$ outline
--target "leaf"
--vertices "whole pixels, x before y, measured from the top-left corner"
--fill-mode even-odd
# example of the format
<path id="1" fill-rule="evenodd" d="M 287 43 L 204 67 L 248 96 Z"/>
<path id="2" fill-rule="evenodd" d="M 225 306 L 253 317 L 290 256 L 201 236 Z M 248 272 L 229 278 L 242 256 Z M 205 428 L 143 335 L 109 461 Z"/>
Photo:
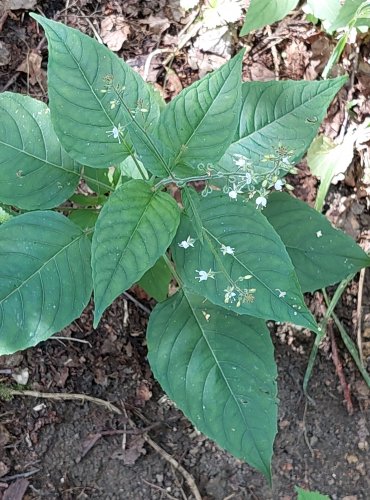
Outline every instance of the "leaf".
<path id="1" fill-rule="evenodd" d="M 251 0 L 249 6 L 244 24 L 240 33 L 240 36 L 244 36 L 250 32 L 271 24 L 282 19 L 292 10 L 297 6 L 299 0 Z"/>
<path id="2" fill-rule="evenodd" d="M 97 222 L 93 238 L 92 249 L 92 260 L 95 308 L 94 325 L 97 325 L 104 311 L 118 295 L 140 280 L 144 273 L 154 265 L 159 258 L 165 253 L 173 238 L 179 223 L 179 209 L 174 199 L 166 193 L 158 191 L 154 192 L 148 183 L 138 180 L 132 180 L 124 184 L 113 193 L 102 209 Z"/>
<path id="3" fill-rule="evenodd" d="M 72 221 L 84 231 L 93 228 L 95 226 L 99 213 L 98 211 L 82 209 L 78 210 L 73 210 L 69 216 L 69 219 Z M 92 238 L 92 234 L 89 234 L 90 239 Z"/>
<path id="4" fill-rule="evenodd" d="M 42 211 L 23 214 L 13 218 L 0 227 L 0 354 L 9 354 L 35 345 L 63 328 L 80 315 L 90 299 L 92 287 L 90 260 L 90 242 L 86 234 L 77 226 L 61 214 L 49 211 Z"/>
<path id="5" fill-rule="evenodd" d="M 299 487 L 295 486 L 295 490 L 298 494 L 297 500 L 330 500 L 330 496 L 324 495 L 316 491 L 308 491 Z"/>
<path id="6" fill-rule="evenodd" d="M 48 79 L 51 115 L 55 130 L 61 142 L 69 154 L 83 164 L 96 168 L 104 168 L 122 161 L 132 152 L 132 146 L 127 134 L 127 128 L 134 119 L 146 131 L 153 130 L 159 117 L 160 104 L 154 90 L 122 60 L 101 44 L 78 31 L 35 14 L 30 15 L 44 27 L 49 45 Z"/>
<path id="7" fill-rule="evenodd" d="M 254 204 L 244 202 L 240 199 L 231 201 L 227 195 L 214 192 L 199 201 L 199 214 L 203 227 L 204 245 L 198 239 L 191 248 L 184 249 L 178 245 L 189 237 L 195 237 L 191 222 L 186 216 L 182 216 L 179 228 L 173 246 L 173 256 L 177 271 L 185 286 L 214 303 L 238 313 L 279 321 L 289 321 L 316 330 L 317 326 L 312 316 L 306 308 L 296 275 L 289 256 L 279 236 L 260 211 L 256 209 Z M 215 276 L 204 281 L 199 281 L 198 271 L 207 271 L 214 270 Z M 234 249 L 234 254 L 222 254 L 221 245 Z M 233 287 L 234 296 L 230 296 L 227 302 L 227 287 Z M 245 288 L 256 292 L 244 292 Z M 238 306 L 239 297 L 244 298 Z"/>
<path id="8" fill-rule="evenodd" d="M 5 203 L 26 210 L 33 210 L 43 208 L 50 208 L 60 205 L 73 193 L 79 181 L 80 175 L 80 166 L 69 157 L 61 147 L 52 127 L 50 117 L 49 110 L 45 104 L 27 96 L 6 92 L 0 95 L 0 200 Z"/>
<path id="9" fill-rule="evenodd" d="M 271 480 L 270 466 L 273 442 L 277 431 L 276 368 L 270 335 L 263 321 L 247 316 L 238 315 L 205 301 L 203 297 L 181 291 L 161 304 L 157 305 L 150 317 L 147 333 L 148 349 L 148 358 L 155 377 L 169 396 L 199 430 L 237 457 L 248 462 Z"/>
<path id="10" fill-rule="evenodd" d="M 273 162 L 263 162 L 264 156 L 274 154 L 280 144 L 288 150 L 292 150 L 293 154 L 290 160 L 294 163 L 300 160 L 314 138 L 325 115 L 328 107 L 334 96 L 346 81 L 345 76 L 331 80 L 310 82 L 302 81 L 245 82 L 242 87 L 242 106 L 237 135 L 234 143 L 228 149 L 219 163 L 221 169 L 227 172 L 235 171 L 234 155 L 242 155 L 252 162 L 255 173 L 261 173 L 270 172 L 273 167 Z"/>
<path id="11" fill-rule="evenodd" d="M 336 17 L 332 23 L 328 28 L 328 32 L 332 33 L 342 28 L 348 27 L 352 20 L 356 18 L 357 9 L 358 10 L 364 2 L 363 0 L 346 0 L 338 12 Z"/>
<path id="12" fill-rule="evenodd" d="M 141 172 L 143 172 L 145 181 L 149 178 L 148 174 L 144 166 L 140 163 L 139 164 L 140 170 L 134 160 L 130 155 L 129 157 L 124 160 L 119 166 L 120 171 L 123 176 L 126 176 L 130 178 L 137 179 L 141 179 L 143 178 L 141 174 Z"/>
<path id="13" fill-rule="evenodd" d="M 146 291 L 149 296 L 154 298 L 156 301 L 161 302 L 167 298 L 168 294 L 168 289 L 172 276 L 171 272 L 165 261 L 163 257 L 160 257 L 153 267 L 146 272 L 139 281 L 138 284 Z"/>
<path id="14" fill-rule="evenodd" d="M 332 227 L 326 218 L 303 202 L 294 198 L 286 193 L 271 193 L 268 203 L 264 213 L 285 244 L 294 266 L 303 292 L 310 292 L 333 284 L 342 280 L 350 274 L 370 265 L 370 257 L 348 236 L 342 232 Z"/>
<path id="15" fill-rule="evenodd" d="M 108 193 L 113 190 L 113 181 L 112 176 L 109 168 L 103 169 L 98 169 L 85 166 L 83 172 L 83 177 L 90 189 L 99 195 L 103 195 Z"/>
<path id="16" fill-rule="evenodd" d="M 312 143 L 307 153 L 307 161 L 311 171 L 315 175 L 321 180 L 315 203 L 315 208 L 321 212 L 327 194 L 334 177 L 338 177 L 337 181 L 344 178 L 344 174 L 351 163 L 353 158 L 353 148 L 356 137 L 347 133 L 342 144 L 337 145 L 329 138 L 323 135 L 317 136 Z"/>
<path id="17" fill-rule="evenodd" d="M 306 14 L 308 12 L 314 16 L 322 21 L 327 21 L 328 25 L 332 24 L 337 15 L 339 10 L 341 6 L 340 0 L 325 0 L 324 2 L 321 0 L 307 0 L 307 5 L 305 9 Z"/>
<path id="18" fill-rule="evenodd" d="M 237 118 L 241 103 L 241 74 L 244 51 L 241 51 L 238 55 L 218 69 L 185 89 L 166 106 L 161 115 L 158 127 L 159 138 L 173 153 L 174 165 L 171 170 L 176 174 L 176 166 L 187 167 L 196 171 L 205 170 L 207 163 L 213 163 L 219 160 L 232 141 L 238 122 Z"/>

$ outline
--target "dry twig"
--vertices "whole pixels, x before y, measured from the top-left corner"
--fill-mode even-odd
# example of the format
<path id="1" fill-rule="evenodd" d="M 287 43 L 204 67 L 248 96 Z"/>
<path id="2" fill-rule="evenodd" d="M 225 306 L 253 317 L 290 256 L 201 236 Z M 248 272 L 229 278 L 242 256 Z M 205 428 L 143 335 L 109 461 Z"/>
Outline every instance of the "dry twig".
<path id="1" fill-rule="evenodd" d="M 332 357 L 341 386 L 343 390 L 343 394 L 345 399 L 346 404 L 348 413 L 351 415 L 353 414 L 353 406 L 351 398 L 350 389 L 349 385 L 347 384 L 343 370 L 343 367 L 339 355 L 334 333 L 333 328 L 332 320 L 330 320 L 327 325 L 327 329 L 331 343 Z"/>

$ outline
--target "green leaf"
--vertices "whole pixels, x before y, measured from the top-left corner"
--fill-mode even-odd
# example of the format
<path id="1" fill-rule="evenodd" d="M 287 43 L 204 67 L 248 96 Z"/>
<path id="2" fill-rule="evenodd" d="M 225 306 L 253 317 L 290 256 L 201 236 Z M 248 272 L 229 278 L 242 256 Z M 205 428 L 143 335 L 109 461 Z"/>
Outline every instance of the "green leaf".
<path id="1" fill-rule="evenodd" d="M 84 231 L 93 228 L 95 226 L 99 213 L 98 211 L 92 210 L 81 209 L 79 210 L 74 210 L 70 213 L 69 218 L 72 221 L 77 225 Z M 92 234 L 89 234 L 90 239 L 92 238 Z"/>
<path id="2" fill-rule="evenodd" d="M 146 272 L 139 281 L 138 284 L 146 291 L 149 296 L 154 298 L 156 301 L 161 302 L 167 298 L 168 294 L 168 289 L 172 276 L 171 272 L 163 257 L 160 257 L 153 267 Z"/>
<path id="3" fill-rule="evenodd" d="M 299 0 L 251 0 L 249 6 L 244 24 L 240 33 L 240 36 L 244 36 L 250 32 L 271 24 L 282 19 L 292 10 L 297 6 Z"/>
<path id="4" fill-rule="evenodd" d="M 147 172 L 145 168 L 141 162 L 138 163 L 140 168 L 140 171 L 137 164 L 132 157 L 133 156 L 130 156 L 124 160 L 119 166 L 120 171 L 123 176 L 126 176 L 133 179 L 142 179 L 143 177 L 141 174 L 141 172 L 144 174 L 144 179 L 148 179 L 149 177 Z"/>
<path id="5" fill-rule="evenodd" d="M 0 354 L 9 354 L 35 345 L 63 328 L 80 315 L 87 304 L 91 295 L 92 285 L 90 261 L 90 242 L 86 234 L 78 227 L 64 216 L 55 212 L 41 211 L 20 215 L 0 226 Z"/>
<path id="6" fill-rule="evenodd" d="M 131 153 L 132 147 L 126 129 L 133 120 L 148 132 L 154 128 L 159 118 L 160 106 L 154 90 L 122 60 L 101 44 L 78 31 L 35 14 L 31 14 L 45 30 L 49 45 L 48 79 L 51 115 L 55 130 L 61 142 L 69 154 L 83 164 L 98 168 L 104 168 L 122 161 Z M 113 128 L 120 128 L 122 132 L 118 137 L 114 137 Z"/>
<path id="7" fill-rule="evenodd" d="M 320 184 L 315 203 L 316 210 L 321 211 L 327 194 L 332 181 L 335 176 L 343 175 L 353 160 L 353 147 L 356 139 L 356 135 L 346 134 L 342 144 L 337 145 L 329 138 L 323 135 L 317 136 L 312 143 L 307 153 L 307 160 L 309 167 L 313 174 L 320 178 Z"/>
<path id="8" fill-rule="evenodd" d="M 98 169 L 85 166 L 83 170 L 83 177 L 85 181 L 89 188 L 99 195 L 103 195 L 108 193 L 113 190 L 113 176 L 111 173 L 109 168 L 103 169 Z"/>
<path id="9" fill-rule="evenodd" d="M 151 268 L 166 251 L 174 236 L 179 223 L 179 209 L 174 199 L 166 193 L 158 191 L 154 192 L 148 183 L 138 180 L 132 180 L 124 184 L 113 193 L 102 209 L 97 222 L 93 238 L 92 251 L 92 259 L 95 307 L 94 325 L 97 325 L 103 312 L 113 301 L 117 296 L 139 280 L 147 270 Z"/>
<path id="10" fill-rule="evenodd" d="M 79 181 L 80 175 L 80 166 L 69 157 L 61 147 L 57 137 L 51 125 L 49 110 L 45 104 L 27 96 L 6 92 L 0 95 L 0 201 L 19 208 L 29 210 L 54 207 L 64 202 L 74 191 Z"/>
<path id="11" fill-rule="evenodd" d="M 343 4 L 338 13 L 332 24 L 328 27 L 328 31 L 333 32 L 338 30 L 342 28 L 348 27 L 352 20 L 354 20 L 357 12 L 361 5 L 365 3 L 364 0 L 345 0 L 344 4 Z"/>
<path id="12" fill-rule="evenodd" d="M 295 490 L 298 494 L 297 500 L 330 500 L 330 496 L 324 495 L 316 491 L 308 491 L 303 489 L 296 486 Z"/>
<path id="13" fill-rule="evenodd" d="M 279 321 L 289 321 L 316 330 L 316 323 L 305 305 L 294 269 L 289 256 L 279 236 L 261 212 L 257 210 L 252 202 L 246 203 L 240 199 L 232 201 L 227 195 L 214 192 L 199 201 L 199 214 L 203 228 L 204 245 L 198 240 L 194 243 L 194 247 L 184 248 L 178 245 L 189 237 L 196 238 L 191 221 L 183 214 L 173 247 L 173 255 L 177 271 L 186 286 L 216 304 L 239 313 Z M 200 282 L 198 271 L 210 271 L 216 272 L 214 277 Z M 221 245 L 234 249 L 234 254 L 222 254 Z M 236 294 L 227 301 L 227 287 L 234 287 L 232 292 Z M 238 298 L 244 294 L 244 298 L 239 305 Z M 243 293 L 245 289 L 256 291 Z"/>
<path id="14" fill-rule="evenodd" d="M 314 16 L 322 21 L 327 21 L 330 25 L 335 19 L 341 6 L 340 0 L 324 0 L 326 1 L 318 0 L 307 0 L 307 5 L 305 9 L 306 14 L 308 12 Z"/>
<path id="15" fill-rule="evenodd" d="M 350 274 L 370 265 L 370 257 L 348 236 L 342 232 L 332 227 L 326 218 L 303 202 L 294 198 L 286 193 L 272 193 L 269 197 L 268 203 L 264 213 L 285 244 L 294 266 L 303 292 L 313 291 L 333 284 L 342 280 Z"/>
<path id="16" fill-rule="evenodd" d="M 241 102 L 241 74 L 244 51 L 240 53 L 217 70 L 207 75 L 184 90 L 167 105 L 161 115 L 158 127 L 159 138 L 173 153 L 172 159 L 174 163 L 172 169 L 176 174 L 176 167 L 187 167 L 193 170 L 205 170 L 208 163 L 213 163 L 219 160 L 230 144 L 236 131 Z"/>
<path id="17" fill-rule="evenodd" d="M 148 358 L 155 377 L 169 396 L 199 430 L 237 457 L 248 462 L 271 480 L 270 466 L 273 442 L 277 431 L 276 368 L 270 335 L 263 321 L 247 316 L 241 316 L 212 304 L 201 297 L 180 291 L 165 302 L 156 306 L 150 318 L 147 332 Z"/>
<path id="18" fill-rule="evenodd" d="M 219 163 L 221 169 L 227 172 L 235 171 L 234 155 L 242 155 L 252 162 L 255 173 L 261 173 L 270 172 L 273 167 L 273 162 L 263 161 L 265 155 L 274 154 L 281 145 L 294 152 L 290 161 L 296 162 L 300 160 L 314 138 L 325 115 L 328 107 L 334 96 L 346 81 L 346 76 L 331 80 L 310 82 L 302 81 L 245 82 L 242 87 L 242 107 L 237 135 L 234 143 L 228 149 Z"/>

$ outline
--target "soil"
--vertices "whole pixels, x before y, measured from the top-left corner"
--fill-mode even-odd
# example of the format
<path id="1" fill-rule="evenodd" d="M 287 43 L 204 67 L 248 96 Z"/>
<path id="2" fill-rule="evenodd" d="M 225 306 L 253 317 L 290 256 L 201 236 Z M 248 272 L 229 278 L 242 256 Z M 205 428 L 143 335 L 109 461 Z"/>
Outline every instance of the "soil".
<path id="1" fill-rule="evenodd" d="M 313 341 L 309 332 L 286 325 L 271 326 L 279 372 L 279 431 L 275 445 L 272 489 L 258 472 L 232 457 L 198 432 L 165 396 L 153 378 L 146 359 L 145 331 L 147 320 L 145 309 L 154 306 L 140 289 L 136 288 L 118 298 L 105 314 L 98 328 L 92 329 L 92 305 L 71 326 L 46 342 L 24 352 L 0 358 L 0 381 L 5 387 L 14 383 L 14 376 L 28 376 L 27 389 L 44 393 L 87 395 L 114 403 L 122 411 L 119 415 L 93 402 L 44 399 L 24 396 L 0 402 L 0 500 L 33 499 L 134 499 L 194 498 L 182 473 L 144 439 L 145 433 L 191 474 L 204 500 L 288 500 L 296 498 L 294 486 L 321 491 L 335 500 L 364 500 L 370 498 L 370 394 L 334 329 L 344 375 L 350 388 L 354 412 L 349 414 L 332 357 L 333 342 L 326 338 L 320 349 L 309 387 L 309 399 L 303 394 L 302 383 Z M 174 2 L 106 1 L 78 1 L 37 1 L 33 9 L 94 35 L 104 17 L 113 14 L 123 16 L 129 29 L 128 38 L 118 53 L 142 71 L 148 54 L 170 42 L 182 28 Z M 280 36 L 277 53 L 286 55 L 276 67 L 276 55 L 262 30 L 243 41 L 251 49 L 245 61 L 244 76 L 250 79 L 272 79 L 277 70 L 280 78 L 313 78 L 332 41 L 301 18 L 294 15 L 289 25 L 285 20 L 272 28 Z M 46 46 L 35 24 L 24 10 L 6 11 L 0 22 L 0 89 L 25 93 L 46 101 Z M 325 209 L 331 220 L 365 245 L 369 242 L 369 214 L 359 181 L 357 157 L 345 181 L 331 188 Z M 191 39 L 173 61 L 171 76 L 166 76 L 161 63 L 167 54 L 154 62 L 149 76 L 168 98 L 199 77 L 205 66 L 189 64 L 193 44 Z M 355 278 L 344 295 L 336 312 L 356 342 L 357 301 L 362 298 L 363 328 L 369 332 L 370 304 L 370 281 L 366 275 L 362 295 Z M 302 162 L 299 174 L 292 179 L 296 194 L 310 203 L 314 201 L 317 182 Z M 326 133 L 339 133 L 346 96 L 341 94 L 331 108 L 324 126 Z M 360 118 L 366 117 L 366 105 L 361 88 L 365 83 L 358 78 L 351 89 L 358 100 L 357 113 Z M 323 298 L 319 292 L 308 297 L 310 308 L 320 318 L 323 312 Z M 42 56 L 31 72 L 18 69 L 33 51 Z M 369 368 L 370 350 L 363 354 Z M 206 64 L 214 64 L 216 59 L 209 56 Z M 199 61 L 205 55 L 197 51 Z"/>

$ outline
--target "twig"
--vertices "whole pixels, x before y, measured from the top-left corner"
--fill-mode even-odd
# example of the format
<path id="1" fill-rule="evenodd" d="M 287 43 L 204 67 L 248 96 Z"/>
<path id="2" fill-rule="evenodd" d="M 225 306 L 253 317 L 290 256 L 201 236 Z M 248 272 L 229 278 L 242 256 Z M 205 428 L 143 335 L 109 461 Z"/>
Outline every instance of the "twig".
<path id="1" fill-rule="evenodd" d="M 334 331 L 333 330 L 332 321 L 329 321 L 327 325 L 327 329 L 331 343 L 332 356 L 333 360 L 340 383 L 342 387 L 348 413 L 351 415 L 353 414 L 353 406 L 351 398 L 350 390 L 349 386 L 346 381 L 345 376 L 343 371 L 343 367 L 340 359 L 335 339 Z"/>
<path id="2" fill-rule="evenodd" d="M 193 476 L 189 474 L 189 472 L 183 467 L 170 455 L 155 442 L 146 434 L 143 437 L 148 444 L 163 458 L 182 474 L 196 500 L 202 500 L 202 498 L 194 480 Z"/>
<path id="3" fill-rule="evenodd" d="M 357 334 L 356 339 L 357 337 L 357 345 L 361 362 L 363 364 L 362 340 L 362 307 L 363 291 L 364 283 L 366 268 L 364 268 L 360 271 L 358 287 L 357 305 L 356 316 Z"/>
<path id="4" fill-rule="evenodd" d="M 151 314 L 151 310 L 142 304 L 135 298 L 130 294 L 128 292 L 125 292 L 122 294 L 126 297 L 131 301 L 138 307 L 148 314 L 149 315 Z"/>
<path id="5" fill-rule="evenodd" d="M 9 13 L 8 11 L 5 11 L 3 15 L 0 18 L 0 32 L 1 32 L 6 21 Z"/>
<path id="6" fill-rule="evenodd" d="M 279 65 L 280 65 L 279 61 L 279 57 L 277 51 L 276 44 L 272 44 L 271 47 L 271 52 L 273 57 L 274 67 L 275 79 L 279 81 Z M 266 27 L 266 31 L 270 39 L 272 36 L 272 32 L 271 28 L 268 24 Z"/>
<path id="7" fill-rule="evenodd" d="M 151 483 L 143 478 L 142 481 L 151 487 L 158 490 L 162 492 L 169 498 L 174 500 L 178 500 L 177 498 L 171 495 L 163 488 L 155 484 Z"/>
<path id="8" fill-rule="evenodd" d="M 158 48 L 149 54 L 147 58 L 144 67 L 143 78 L 146 82 L 149 75 L 150 66 L 153 58 L 157 55 L 170 52 L 172 55 L 176 52 L 172 49 L 168 48 L 164 48 L 162 49 Z"/>
<path id="9" fill-rule="evenodd" d="M 58 401 L 65 400 L 78 400 L 83 402 L 88 401 L 104 407 L 116 414 L 122 414 L 121 410 L 110 402 L 97 398 L 88 395 L 71 393 L 46 393 L 37 391 L 8 389 L 7 392 L 10 396 L 27 396 L 37 398 L 49 399 Z"/>
<path id="10" fill-rule="evenodd" d="M 29 477 L 34 474 L 40 471 L 42 469 L 34 469 L 34 470 L 27 472 L 17 474 L 9 476 L 3 476 L 1 479 L 1 481 L 5 481 L 6 482 L 14 480 L 14 479 L 25 478 Z"/>
<path id="11" fill-rule="evenodd" d="M 314 458 L 315 456 L 314 450 L 313 450 L 308 438 L 307 434 L 306 421 L 307 408 L 308 404 L 306 400 L 305 404 L 303 416 L 303 431 L 304 439 L 308 448 L 310 452 L 312 457 Z"/>

